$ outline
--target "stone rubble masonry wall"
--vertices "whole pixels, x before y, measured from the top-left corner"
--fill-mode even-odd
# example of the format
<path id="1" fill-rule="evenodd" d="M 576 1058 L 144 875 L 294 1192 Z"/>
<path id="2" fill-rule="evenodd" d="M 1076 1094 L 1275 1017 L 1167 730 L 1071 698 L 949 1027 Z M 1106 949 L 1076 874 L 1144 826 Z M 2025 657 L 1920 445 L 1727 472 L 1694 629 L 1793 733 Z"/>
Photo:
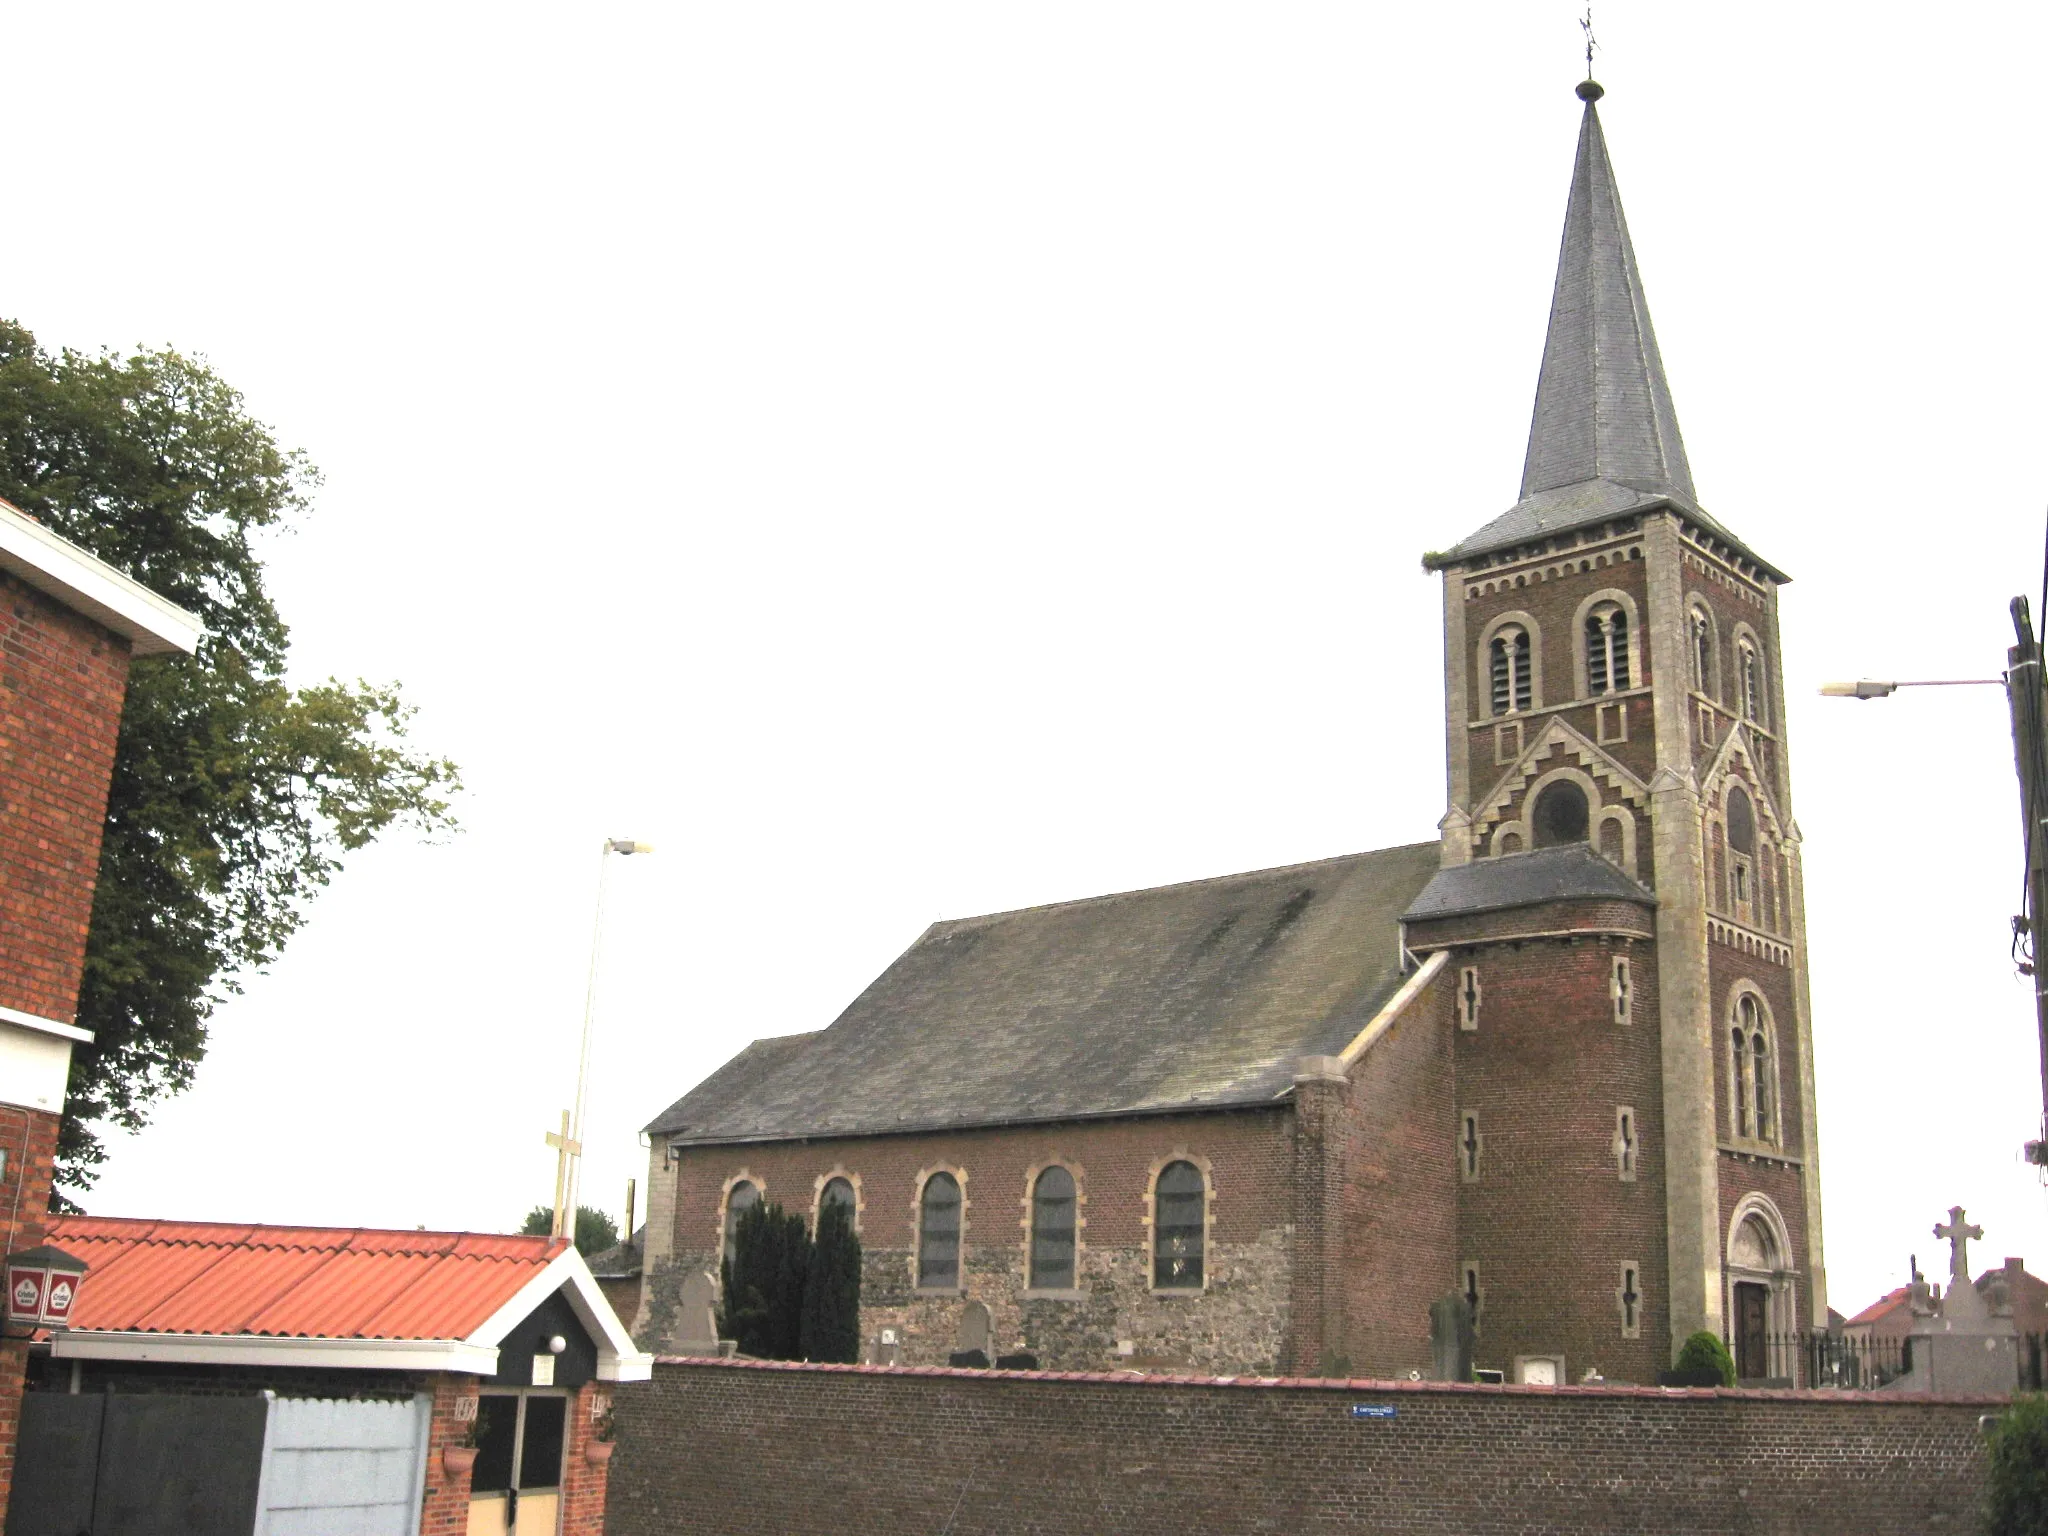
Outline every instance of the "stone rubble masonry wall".
<path id="1" fill-rule="evenodd" d="M 0 1005 L 67 1023 L 75 1016 L 113 758 L 127 677 L 127 643 L 5 573 L 0 573 Z"/>
<path id="2" fill-rule="evenodd" d="M 1986 1466 L 1977 1421 L 1996 1401 L 1822 1393 L 1506 1388 L 1375 1382 L 1238 1381 L 661 1361 L 651 1382 L 617 1388 L 621 1446 L 611 1468 L 611 1536 L 671 1536 L 691 1532 L 809 1532 L 825 1522 L 846 1536 L 944 1529 L 958 1536 L 1089 1530 L 1181 1536 L 1190 1531 L 1311 1530 L 1510 1536 L 1533 1530 L 1599 1536 L 1682 1530 L 1692 1536 L 1959 1536 L 1977 1530 Z M 1353 1419 L 1353 1404 L 1392 1406 L 1395 1418 Z"/>
<path id="3" fill-rule="evenodd" d="M 810 1216 L 823 1178 L 841 1171 L 855 1180 L 864 1257 L 860 1329 L 870 1342 L 884 1326 L 898 1329 L 905 1364 L 944 1364 L 955 1347 L 964 1302 L 970 1298 L 989 1305 L 997 1351 L 1030 1350 L 1047 1369 L 1112 1369 L 1125 1342 L 1135 1355 L 1222 1370 L 1279 1369 L 1289 1326 L 1293 1156 L 1292 1111 L 1283 1107 L 885 1137 L 679 1148 L 673 1170 L 672 1262 L 650 1270 L 639 1338 L 643 1348 L 672 1348 L 681 1280 L 695 1268 L 718 1273 L 721 1198 L 730 1179 L 745 1172 L 772 1201 Z M 1209 1164 L 1212 1187 L 1208 1289 L 1192 1295 L 1154 1294 L 1150 1288 L 1147 1194 L 1154 1165 L 1180 1154 Z M 1024 1296 L 1029 1177 L 1052 1160 L 1074 1171 L 1080 1194 L 1079 1286 L 1071 1297 Z M 914 1202 L 920 1173 L 943 1166 L 963 1174 L 965 1293 L 920 1293 L 914 1289 Z"/>

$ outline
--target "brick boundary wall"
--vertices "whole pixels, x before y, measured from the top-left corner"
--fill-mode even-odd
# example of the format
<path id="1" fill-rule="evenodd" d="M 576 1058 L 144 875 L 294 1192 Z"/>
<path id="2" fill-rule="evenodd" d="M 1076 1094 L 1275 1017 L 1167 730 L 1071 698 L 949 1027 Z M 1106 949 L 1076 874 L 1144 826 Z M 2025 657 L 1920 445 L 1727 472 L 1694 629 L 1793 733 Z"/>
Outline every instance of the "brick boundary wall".
<path id="1" fill-rule="evenodd" d="M 619 1431 L 607 1505 L 607 1536 L 671 1536 L 678 1532 L 859 1533 L 1208 1532 L 1324 1530 L 1445 1533 L 1767 1533 L 1771 1536 L 1909 1536 L 1978 1530 L 1986 1473 L 1979 1416 L 1999 1410 L 2000 1398 L 1909 1398 L 1821 1391 L 1686 1391 L 1633 1387 L 1480 1387 L 1431 1383 L 1083 1375 L 663 1359 L 650 1382 L 615 1388 Z M 1353 1418 L 1354 1404 L 1393 1408 L 1395 1417 Z"/>

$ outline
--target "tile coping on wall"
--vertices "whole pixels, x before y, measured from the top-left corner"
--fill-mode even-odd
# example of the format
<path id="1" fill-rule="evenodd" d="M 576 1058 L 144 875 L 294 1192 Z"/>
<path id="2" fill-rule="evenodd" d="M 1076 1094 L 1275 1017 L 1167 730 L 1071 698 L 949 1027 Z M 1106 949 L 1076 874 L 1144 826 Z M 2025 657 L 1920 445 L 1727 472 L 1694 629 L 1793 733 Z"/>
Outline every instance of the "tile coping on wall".
<path id="1" fill-rule="evenodd" d="M 1262 1376 L 1214 1376 L 1127 1371 L 1105 1372 L 1060 1372 L 944 1367 L 896 1366 L 658 1355 L 655 1364 L 696 1368 L 1068 1383 L 1090 1383 L 1138 1387 L 1167 1385 L 1267 1389 L 1274 1388 L 1371 1393 L 1521 1395 L 1549 1398 L 1610 1398 L 1702 1400 L 1721 1399 L 1891 1405 L 1951 1405 L 2002 1406 L 2011 1402 L 2008 1396 L 1872 1392 L 1837 1389 L 1693 1388 L 1647 1386 L 1615 1383 L 1547 1385 Z"/>

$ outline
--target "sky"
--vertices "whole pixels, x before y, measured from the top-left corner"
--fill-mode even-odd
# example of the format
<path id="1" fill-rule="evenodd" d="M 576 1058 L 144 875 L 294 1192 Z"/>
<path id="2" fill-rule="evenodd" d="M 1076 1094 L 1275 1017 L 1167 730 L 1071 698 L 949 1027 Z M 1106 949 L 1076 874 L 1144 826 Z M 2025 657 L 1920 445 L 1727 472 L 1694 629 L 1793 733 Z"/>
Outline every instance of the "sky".
<path id="1" fill-rule="evenodd" d="M 548 1131 L 572 1098 L 603 838 L 656 845 L 612 866 L 590 1088 L 585 1197 L 620 1216 L 646 1122 L 751 1038 L 822 1028 L 931 921 L 1432 839 L 1444 802 L 1439 588 L 1418 565 L 1515 499 L 1578 121 L 1578 8 L 1555 0 L 1477 0 L 1459 7 L 1105 3 L 711 6 L 14 6 L 5 18 L 15 219 L 0 255 L 0 306 L 54 348 L 169 346 L 201 354 L 326 475 L 312 515 L 264 548 L 300 679 L 398 680 L 417 709 L 415 742 L 463 766 L 462 833 L 433 846 L 395 839 L 352 858 L 282 959 L 218 1011 L 197 1086 L 111 1145 L 98 1214 L 505 1230 L 553 1193 Z M 2018 3 L 1925 7 L 1602 3 L 1602 115 L 1703 505 L 1795 579 L 1781 602 L 1796 808 L 1805 851 L 1830 1299 L 1850 1312 L 1941 1256 L 1929 1228 L 1958 1202 L 1987 1230 L 1975 1256 L 2048 1262 L 2048 1193 L 2018 1154 L 2042 1112 L 2030 995 L 2007 954 L 2021 876 L 2010 736 L 1997 689 L 1920 690 L 1865 704 L 1815 696 L 1834 677 L 1995 677 L 2011 639 L 2006 600 L 2041 590 L 2048 330 L 2040 160 L 2047 11 Z"/>

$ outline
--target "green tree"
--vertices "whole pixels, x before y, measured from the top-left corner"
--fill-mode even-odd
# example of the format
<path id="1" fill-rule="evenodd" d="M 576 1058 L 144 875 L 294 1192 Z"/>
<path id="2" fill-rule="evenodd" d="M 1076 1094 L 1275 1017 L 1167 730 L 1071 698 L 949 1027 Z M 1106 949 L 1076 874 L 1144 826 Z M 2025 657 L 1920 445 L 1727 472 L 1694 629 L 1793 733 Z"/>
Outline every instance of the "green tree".
<path id="1" fill-rule="evenodd" d="M 575 1219 L 574 1246 L 586 1259 L 616 1246 L 621 1239 L 616 1224 L 606 1212 L 584 1205 L 579 1205 Z M 553 1207 L 546 1205 L 537 1205 L 528 1212 L 520 1229 L 522 1235 L 549 1235 L 553 1228 Z"/>
<path id="2" fill-rule="evenodd" d="M 847 1206 L 829 1200 L 821 1205 L 803 1296 L 799 1341 L 801 1359 L 824 1362 L 857 1363 L 860 1351 L 859 1312 L 862 1252 Z"/>
<path id="3" fill-rule="evenodd" d="M 1717 1371 L 1724 1386 L 1734 1386 L 1736 1378 L 1735 1364 L 1724 1342 L 1710 1330 L 1700 1330 L 1689 1336 L 1682 1346 L 1675 1363 L 1677 1371 Z"/>
<path id="4" fill-rule="evenodd" d="M 197 654 L 135 660 L 115 757 L 77 1020 L 95 1039 L 75 1047 L 59 1147 L 57 1204 L 90 1187 L 107 1155 L 97 1127 L 140 1128 L 153 1102 L 188 1087 L 206 1048 L 209 1015 L 245 975 L 274 961 L 346 854 L 397 826 L 432 835 L 453 827 L 447 799 L 460 787 L 454 764 L 415 752 L 405 740 L 411 712 L 395 687 L 333 680 L 296 690 L 284 680 L 289 632 L 267 593 L 254 539 L 305 514 L 319 474 L 300 452 L 285 450 L 206 363 L 171 351 L 46 353 L 24 327 L 0 320 L 0 496 L 198 617 L 208 629 Z"/>
<path id="5" fill-rule="evenodd" d="M 1986 1524 L 1990 1536 L 2048 1536 L 2048 1399 L 2036 1394 L 2018 1394 L 1991 1430 L 1988 1442 L 1990 1485 Z"/>
<path id="6" fill-rule="evenodd" d="M 766 1359 L 800 1359 L 804 1289 L 810 1266 L 811 1243 L 801 1214 L 785 1213 L 779 1204 L 757 1204 L 743 1211 L 734 1229 L 734 1256 L 721 1265 L 721 1307 L 717 1321 L 721 1336 L 735 1340 L 740 1354 Z"/>

